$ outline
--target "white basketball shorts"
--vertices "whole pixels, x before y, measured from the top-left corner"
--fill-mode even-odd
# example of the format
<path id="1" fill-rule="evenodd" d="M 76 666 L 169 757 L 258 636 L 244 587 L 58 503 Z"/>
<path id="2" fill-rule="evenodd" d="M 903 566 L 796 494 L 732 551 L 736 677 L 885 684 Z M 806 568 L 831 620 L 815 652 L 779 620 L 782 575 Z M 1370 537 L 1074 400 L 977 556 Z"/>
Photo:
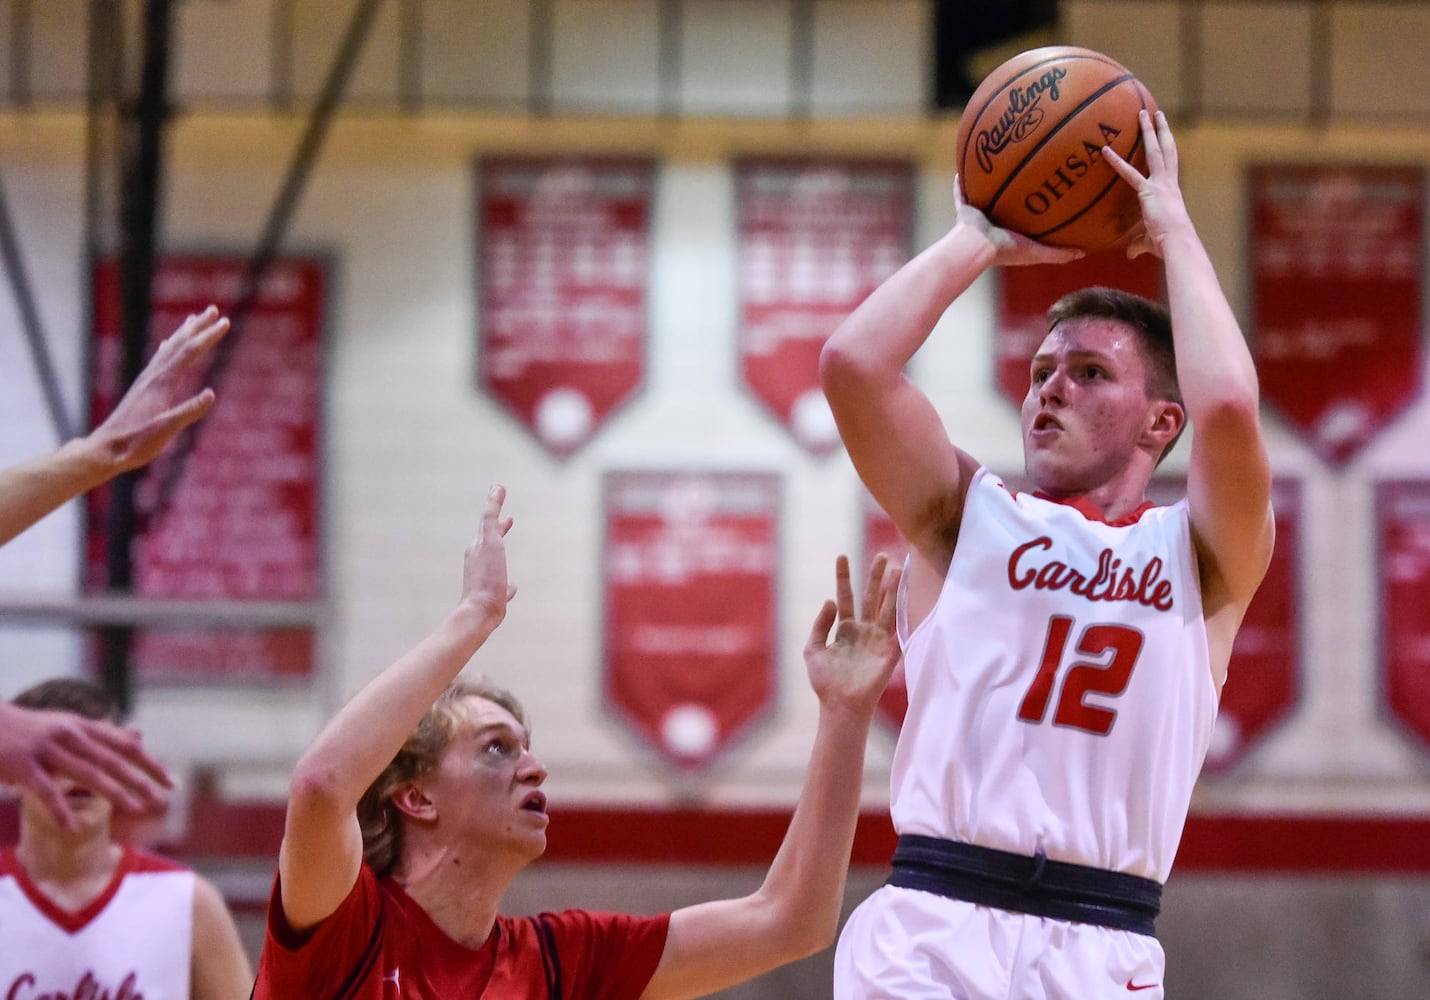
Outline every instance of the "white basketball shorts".
<path id="1" fill-rule="evenodd" d="M 837 944 L 834 974 L 833 1000 L 1148 1000 L 1163 1000 L 1164 952 L 1155 938 L 1137 933 L 989 908 L 918 890 L 884 886 L 859 905 L 848 919 Z"/>

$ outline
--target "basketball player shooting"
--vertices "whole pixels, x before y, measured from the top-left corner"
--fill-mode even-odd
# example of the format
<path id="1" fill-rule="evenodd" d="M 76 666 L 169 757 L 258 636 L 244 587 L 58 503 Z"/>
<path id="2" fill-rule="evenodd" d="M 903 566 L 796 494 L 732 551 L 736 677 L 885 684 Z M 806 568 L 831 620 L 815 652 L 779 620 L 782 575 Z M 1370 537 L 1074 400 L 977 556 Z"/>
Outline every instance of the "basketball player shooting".
<path id="1" fill-rule="evenodd" d="M 1164 956 L 1153 925 L 1211 733 L 1235 634 L 1267 567 L 1273 546 L 1269 466 L 1259 426 L 1257 378 L 1248 349 L 1182 200 L 1174 139 L 1163 116 L 1139 115 L 1149 168 L 1145 177 L 1108 147 L 1101 152 L 1137 195 L 1142 219 L 1127 252 L 1153 252 L 1163 261 L 1169 308 L 1111 289 L 1084 289 L 1054 304 L 1021 411 L 1025 463 L 1036 492 L 1015 494 L 949 438 L 931 402 L 902 373 L 947 307 L 990 267 L 1062 262 L 1078 256 L 992 226 L 961 199 L 953 229 L 882 284 L 831 336 L 821 357 L 821 378 L 845 445 L 864 483 L 912 545 L 898 608 L 910 703 L 892 764 L 890 813 L 899 835 L 890 880 L 855 910 L 838 941 L 834 995 L 839 1000 L 897 997 L 1157 998 L 1163 996 Z M 1144 497 L 1154 470 L 1189 421 L 1194 424 L 1185 500 L 1155 508 Z"/>

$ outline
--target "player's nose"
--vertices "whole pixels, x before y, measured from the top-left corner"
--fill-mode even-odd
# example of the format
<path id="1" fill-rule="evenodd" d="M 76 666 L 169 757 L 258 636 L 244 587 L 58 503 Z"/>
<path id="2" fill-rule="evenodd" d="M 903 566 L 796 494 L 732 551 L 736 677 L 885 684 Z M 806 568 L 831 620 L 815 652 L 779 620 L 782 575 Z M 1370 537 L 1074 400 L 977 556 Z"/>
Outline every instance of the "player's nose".
<path id="1" fill-rule="evenodd" d="M 1039 387 L 1038 396 L 1039 400 L 1045 403 L 1060 403 L 1066 400 L 1067 377 L 1065 372 L 1059 367 L 1048 374 Z"/>
<path id="2" fill-rule="evenodd" d="M 520 781 L 538 786 L 544 783 L 548 774 L 546 767 L 542 762 L 530 749 L 525 749 L 518 765 L 518 777 Z"/>

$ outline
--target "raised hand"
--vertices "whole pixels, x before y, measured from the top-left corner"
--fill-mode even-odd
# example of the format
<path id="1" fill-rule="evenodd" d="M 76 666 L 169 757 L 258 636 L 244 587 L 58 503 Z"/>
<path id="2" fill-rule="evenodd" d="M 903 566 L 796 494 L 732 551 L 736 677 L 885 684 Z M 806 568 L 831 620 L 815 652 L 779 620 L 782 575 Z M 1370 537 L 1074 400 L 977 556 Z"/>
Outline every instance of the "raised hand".
<path id="1" fill-rule="evenodd" d="M 491 488 L 477 534 L 465 552 L 461 603 L 481 612 L 495 624 L 504 618 L 507 604 L 517 591 L 508 579 L 504 539 L 514 520 L 501 512 L 506 495 L 505 487 L 498 484 Z"/>
<path id="2" fill-rule="evenodd" d="M 900 650 L 895 631 L 895 598 L 902 569 L 889 567 L 887 555 L 880 554 L 874 561 L 856 614 L 848 557 L 841 555 L 836 562 L 836 600 L 826 601 L 815 620 L 804 655 L 811 684 L 822 704 L 847 706 L 872 713 L 900 657 Z"/>
<path id="3" fill-rule="evenodd" d="M 167 804 L 166 789 L 173 786 L 163 767 L 143 750 L 138 733 L 101 720 L 88 719 L 66 712 L 28 709 L 0 702 L 0 728 L 5 736 L 0 742 L 0 782 L 29 790 L 37 796 L 61 825 L 72 830 L 75 822 L 64 796 L 60 780 L 70 780 L 105 797 L 120 811 L 136 815 L 152 815 L 161 812 Z"/>
<path id="4" fill-rule="evenodd" d="M 183 429 L 202 417 L 214 406 L 214 391 L 207 387 L 186 398 L 179 398 L 189 383 L 192 373 L 229 329 L 229 320 L 219 315 L 217 308 L 212 305 L 199 314 L 192 315 L 163 342 L 113 412 L 88 436 L 115 474 L 141 467 L 154 459 Z"/>
<path id="5" fill-rule="evenodd" d="M 1108 145 L 1101 150 L 1111 167 L 1137 192 L 1143 220 L 1127 241 L 1126 252 L 1129 258 L 1148 252 L 1160 257 L 1162 240 L 1181 227 L 1191 225 L 1178 180 L 1178 159 L 1176 145 L 1165 115 L 1159 109 L 1154 118 L 1145 110 L 1141 110 L 1139 116 L 1149 173 L 1145 177 Z"/>

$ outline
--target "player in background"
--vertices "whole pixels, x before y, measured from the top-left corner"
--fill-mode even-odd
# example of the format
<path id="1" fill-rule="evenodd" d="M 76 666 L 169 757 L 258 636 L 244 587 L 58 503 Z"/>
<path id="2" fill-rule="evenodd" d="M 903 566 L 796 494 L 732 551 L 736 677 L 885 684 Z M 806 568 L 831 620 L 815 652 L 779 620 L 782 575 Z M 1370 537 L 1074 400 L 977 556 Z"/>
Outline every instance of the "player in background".
<path id="1" fill-rule="evenodd" d="M 0 850 L 0 926 L 4 932 L 0 956 L 0 996 L 11 998 L 129 998 L 149 1000 L 244 1000 L 253 982 L 251 967 L 223 898 L 211 883 L 180 865 L 116 841 L 111 832 L 112 803 L 83 784 L 62 777 L 56 780 L 73 822 L 68 826 L 58 821 L 46 800 L 31 790 L 21 793 L 19 835 L 17 846 Z M 56 679 L 26 689 L 13 703 L 26 710 L 69 714 L 118 724 L 117 708 L 101 687 L 79 679 Z"/>
<path id="2" fill-rule="evenodd" d="M 216 398 L 209 387 L 192 394 L 191 379 L 230 326 L 212 305 L 201 314 L 191 315 L 163 342 L 113 412 L 89 434 L 66 443 L 50 455 L 0 470 L 0 546 L 63 504 L 121 474 L 148 464 L 185 429 L 210 411 Z M 28 709 L 0 700 L 0 783 L 32 791 L 62 825 L 72 828 L 77 821 L 64 794 L 62 782 L 76 782 L 98 793 L 122 811 L 142 814 L 163 811 L 171 782 L 161 765 L 143 750 L 138 734 L 101 719 L 89 719 L 70 713 Z"/>
<path id="3" fill-rule="evenodd" d="M 898 659 L 893 606 L 899 571 L 876 559 L 857 612 L 846 559 L 836 563 L 836 598 L 821 609 L 804 652 L 808 673 L 819 702 L 819 718 L 804 789 L 781 847 L 762 886 L 750 896 L 695 905 L 653 917 L 571 910 L 518 919 L 499 914 L 502 897 L 514 878 L 545 851 L 548 821 L 544 766 L 533 753 L 521 707 L 505 693 L 456 681 L 466 663 L 504 618 L 510 596 L 503 537 L 512 523 L 502 513 L 503 488 L 490 493 L 477 537 L 466 553 L 461 600 L 431 634 L 367 685 L 326 727 L 295 768 L 255 1000 L 372 1000 L 399 995 L 497 1000 L 629 1000 L 705 996 L 827 947 L 834 939 L 857 818 L 866 739 L 879 698 Z"/>
<path id="4" fill-rule="evenodd" d="M 831 336 L 820 359 L 823 385 L 852 461 L 866 486 L 912 545 L 898 609 L 910 704 L 891 769 L 891 813 L 900 836 L 890 879 L 852 914 L 838 943 L 834 994 L 836 998 L 1161 997 L 1164 961 L 1153 923 L 1209 740 L 1235 634 L 1269 563 L 1273 542 L 1269 464 L 1259 425 L 1257 375 L 1238 326 L 1183 203 L 1173 137 L 1163 116 L 1141 113 L 1148 177 L 1104 147 L 1103 154 L 1138 195 L 1143 220 L 1128 253 L 1151 251 L 1163 260 L 1170 315 L 1149 301 L 1103 289 L 1076 293 L 1053 307 L 1021 413 L 1026 469 L 1038 492 L 1016 495 L 950 439 L 931 403 L 903 373 L 948 306 L 990 267 L 1062 262 L 1078 256 L 996 228 L 961 199 L 953 229 L 881 285 Z M 1194 427 L 1184 501 L 1155 509 L 1144 498 L 1154 469 L 1189 420 Z"/>

